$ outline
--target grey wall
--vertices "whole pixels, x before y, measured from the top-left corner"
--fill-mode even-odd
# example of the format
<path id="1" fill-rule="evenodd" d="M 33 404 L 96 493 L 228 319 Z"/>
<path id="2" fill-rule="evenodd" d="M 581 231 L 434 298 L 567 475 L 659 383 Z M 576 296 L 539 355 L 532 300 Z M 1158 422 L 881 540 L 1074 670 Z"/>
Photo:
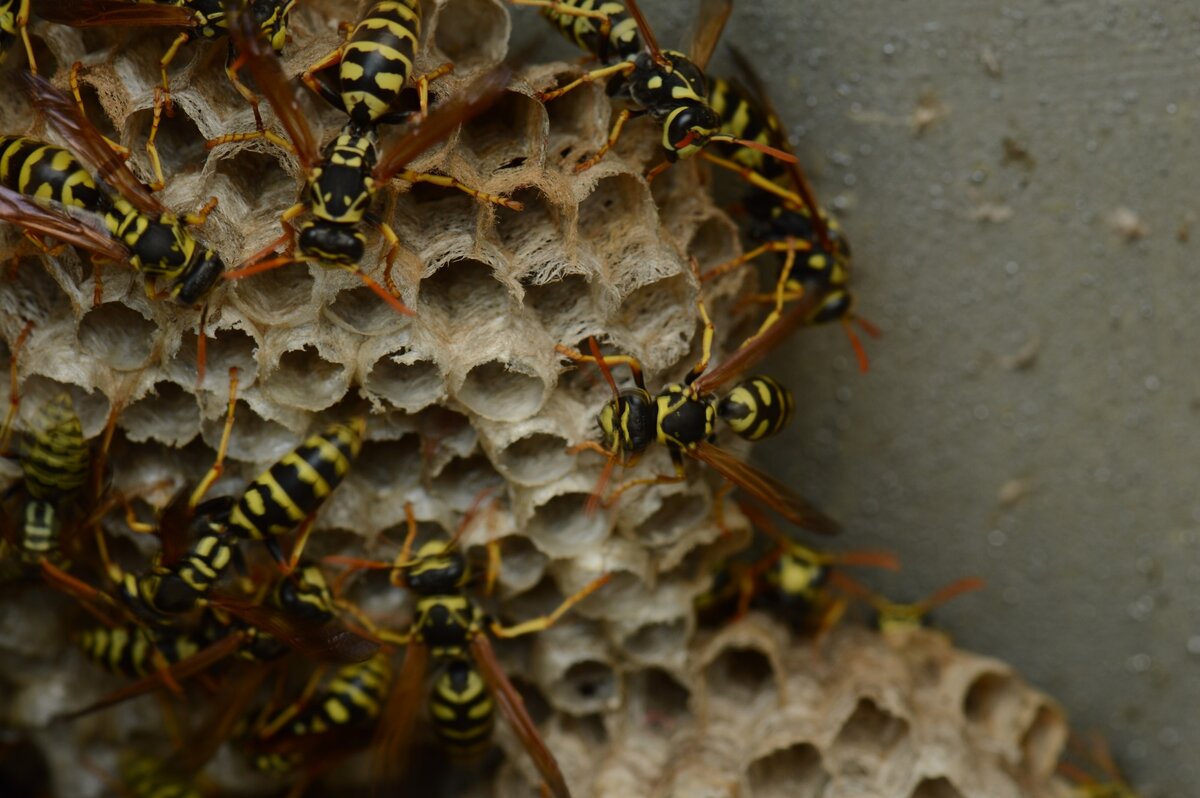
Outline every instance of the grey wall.
<path id="1" fill-rule="evenodd" d="M 1200 601 L 1192 592 L 1200 577 L 1200 517 L 1193 436 L 1200 407 L 1200 377 L 1193 363 L 1200 332 L 1192 317 L 1200 227 L 1196 198 L 1200 147 L 1193 134 L 1200 111 L 1200 17 L 1193 3 L 1104 0 L 869 0 L 748 2 L 739 2 L 726 36 L 749 53 L 767 76 L 823 202 L 839 209 L 854 246 L 862 312 L 885 329 L 885 338 L 870 343 L 872 373 L 857 374 L 850 350 L 838 328 L 806 331 L 774 364 L 800 391 L 798 424 L 784 439 L 759 451 L 847 523 L 846 547 L 890 547 L 907 563 L 904 574 L 876 582 L 898 597 L 916 597 L 965 574 L 987 578 L 988 590 L 946 607 L 939 618 L 963 646 L 1006 659 L 1064 702 L 1078 729 L 1104 729 L 1128 775 L 1149 795 L 1192 795 L 1200 775 L 1186 754 L 1200 749 Z M 645 1 L 646 12 L 668 45 L 686 28 L 694 3 Z M 1112 215 L 1123 207 L 1140 219 L 1140 240 L 1135 221 L 1118 224 Z M 934 117 L 922 131 L 913 122 L 922 106 Z"/>

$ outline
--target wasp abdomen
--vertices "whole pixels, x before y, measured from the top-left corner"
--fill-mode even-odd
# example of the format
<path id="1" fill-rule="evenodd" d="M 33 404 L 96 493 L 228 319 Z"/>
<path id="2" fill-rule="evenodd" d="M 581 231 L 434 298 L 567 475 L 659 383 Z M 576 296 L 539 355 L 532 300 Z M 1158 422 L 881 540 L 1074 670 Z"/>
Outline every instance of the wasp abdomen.
<path id="1" fill-rule="evenodd" d="M 794 410 L 794 399 L 790 391 L 768 376 L 756 376 L 739 383 L 719 404 L 717 411 L 735 433 L 748 440 L 756 441 L 780 432 L 788 423 Z"/>

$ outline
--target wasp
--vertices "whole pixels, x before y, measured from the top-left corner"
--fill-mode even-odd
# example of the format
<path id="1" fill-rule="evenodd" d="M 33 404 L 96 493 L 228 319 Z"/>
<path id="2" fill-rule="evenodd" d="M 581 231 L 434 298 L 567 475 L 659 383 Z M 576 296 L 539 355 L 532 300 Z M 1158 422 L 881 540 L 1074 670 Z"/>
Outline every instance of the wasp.
<path id="1" fill-rule="evenodd" d="M 371 4 L 351 32 L 346 42 L 303 72 L 302 79 L 308 87 L 360 127 L 405 121 L 411 113 L 397 107 L 402 91 L 413 77 L 416 53 L 419 47 L 421 24 L 421 10 L 419 0 L 380 0 Z M 427 111 L 429 82 L 450 71 L 451 65 L 445 65 L 430 73 L 416 78 L 420 101 L 420 114 Z M 337 66 L 335 85 L 319 75 Z"/>
<path id="2" fill-rule="evenodd" d="M 201 225 L 216 201 L 212 200 L 197 213 L 178 216 L 164 207 L 112 152 L 100 134 L 79 114 L 71 98 L 42 78 L 25 73 L 23 77 L 34 104 L 45 114 L 51 126 L 67 141 L 71 151 L 28 138 L 7 136 L 0 138 L 0 217 L 33 233 L 51 235 L 112 261 L 125 262 L 145 275 L 148 296 L 156 296 L 155 282 L 161 278 L 169 282 L 166 293 L 179 303 L 190 306 L 202 301 L 225 270 L 220 255 L 199 243 L 183 225 Z M 104 233 L 78 219 L 42 206 L 51 203 L 101 215 Z M 78 152 L 95 166 L 100 177 L 116 191 L 102 191 L 74 155 Z M 100 283 L 98 279 L 95 300 L 99 304 Z"/>
<path id="3" fill-rule="evenodd" d="M 606 501 L 611 505 L 625 491 L 634 486 L 677 482 L 685 480 L 684 454 L 702 461 L 798 526 L 823 534 L 837 533 L 840 525 L 782 484 L 713 443 L 718 415 L 737 435 L 752 442 L 780 432 L 789 420 L 795 403 L 789 391 L 768 375 L 746 378 L 721 398 L 716 392 L 761 360 L 802 321 L 818 297 L 811 295 L 779 318 L 771 327 L 749 339 L 719 365 L 709 370 L 714 329 L 701 296 L 697 302 L 703 325 L 700 358 L 680 383 L 669 383 L 656 394 L 648 392 L 640 362 L 631 355 L 603 356 L 594 338 L 589 338 L 590 356 L 560 344 L 555 350 L 575 363 L 596 363 L 614 395 L 597 417 L 603 441 L 580 444 L 574 450 L 591 449 L 604 455 L 608 461 L 589 503 L 591 512 L 597 507 L 613 466 L 619 462 L 629 469 L 654 442 L 666 446 L 674 466 L 674 474 L 626 481 Z M 631 372 L 636 388 L 620 391 L 609 369 L 623 363 Z"/>
<path id="4" fill-rule="evenodd" d="M 397 558 L 389 563 L 341 557 L 326 558 L 356 568 L 390 569 L 392 584 L 410 589 L 416 600 L 412 622 L 402 634 L 380 629 L 371 630 L 384 643 L 406 647 L 403 664 L 381 716 L 376 755 L 386 771 L 403 757 L 425 690 L 426 673 L 431 664 L 439 669 L 429 701 L 435 731 L 457 754 L 481 749 L 489 737 L 497 705 L 532 758 L 551 794 L 559 798 L 571 795 L 559 767 L 542 740 L 521 699 L 497 659 L 489 637 L 511 638 L 546 630 L 570 609 L 607 583 L 612 576 L 605 573 L 562 602 L 552 613 L 508 627 L 488 618 L 467 589 L 472 577 L 470 566 L 455 544 L 467 521 L 451 539 L 430 539 L 412 551 L 418 527 L 410 504 L 405 506 L 408 531 Z"/>
<path id="5" fill-rule="evenodd" d="M 708 270 L 701 277 L 702 282 L 710 281 L 771 252 L 785 255 L 774 292 L 753 298 L 775 304 L 762 326 L 766 328 L 777 319 L 785 303 L 817 291 L 823 298 L 812 310 L 807 324 L 842 322 L 863 372 L 868 370 L 868 357 L 850 322 L 855 320 L 872 338 L 880 335 L 876 327 L 855 313 L 855 298 L 849 289 L 851 270 L 851 248 L 839 224 L 820 207 L 800 164 L 764 158 L 758 150 L 733 147 L 727 159 L 706 150 L 705 159 L 740 175 L 754 187 L 741 204 L 751 222 L 749 235 L 759 245 L 742 255 Z M 792 153 L 792 148 L 779 115 L 765 90 L 765 85 L 747 58 L 734 48 L 730 48 L 742 80 L 714 79 L 711 99 L 722 120 L 722 130 Z"/>
<path id="6" fill-rule="evenodd" d="M 812 633 L 817 640 L 835 626 L 844 614 L 847 604 L 842 588 L 850 580 L 840 572 L 847 567 L 871 567 L 897 571 L 900 567 L 898 559 L 890 553 L 876 551 L 822 552 L 799 543 L 782 533 L 761 508 L 741 500 L 738 505 L 757 531 L 773 544 L 765 553 L 758 547 L 747 556 L 731 558 L 721 563 L 708 590 L 698 596 L 694 603 L 698 612 L 705 618 L 741 618 L 753 605 L 762 606 L 776 611 L 797 630 Z"/>
<path id="7" fill-rule="evenodd" d="M 873 609 L 871 625 L 885 635 L 901 637 L 915 630 L 929 626 L 931 611 L 964 593 L 982 589 L 985 585 L 983 580 L 976 578 L 963 578 L 946 585 L 927 597 L 913 603 L 901 603 L 893 602 L 868 590 L 864 587 L 848 580 L 843 584 L 844 588 L 866 601 Z"/>
<path id="8" fill-rule="evenodd" d="M 161 84 L 156 87 L 152 123 L 146 146 L 155 177 L 152 187 L 157 191 L 166 185 L 155 141 L 164 108 L 168 115 L 174 113 L 167 70 L 185 44 L 195 38 L 214 39 L 226 34 L 229 26 L 228 15 L 222 0 L 139 0 L 133 3 L 122 0 L 75 0 L 70 3 L 53 3 L 48 0 L 37 0 L 37 13 L 49 21 L 74 27 L 119 26 L 182 28 L 160 60 Z M 276 52 L 282 52 L 288 37 L 288 18 L 296 0 L 250 0 L 248 5 L 255 24 Z M 262 129 L 257 97 L 238 77 L 235 65 L 235 51 L 231 41 L 227 53 L 225 71 L 232 85 L 252 107 L 258 127 Z"/>
<path id="9" fill-rule="evenodd" d="M 519 210 L 520 203 L 479 192 L 447 176 L 418 174 L 404 168 L 408 162 L 495 102 L 501 94 L 510 74 L 502 69 L 483 78 L 457 98 L 444 104 L 418 123 L 398 131 L 380 142 L 373 125 L 362 126 L 351 120 L 322 153 L 297 96 L 273 53 L 256 36 L 256 30 L 247 16 L 236 13 L 230 33 L 244 62 L 286 131 L 307 177 L 301 200 L 282 215 L 283 237 L 249 259 L 249 265 L 225 275 L 227 279 L 236 279 L 291 263 L 311 261 L 348 270 L 397 311 L 411 316 L 412 311 L 400 301 L 390 276 L 399 241 L 389 224 L 369 212 L 376 193 L 395 176 L 410 182 L 425 182 L 456 188 L 477 198 Z M 362 271 L 359 264 L 365 252 L 366 238 L 360 227 L 365 220 L 377 225 L 388 244 L 385 276 L 390 292 Z M 256 133 L 228 135 L 208 142 L 209 146 L 256 137 Z M 292 253 L 298 241 L 291 220 L 307 212 L 313 217 L 298 227 L 299 258 Z M 264 261 L 280 244 L 286 244 L 286 254 Z"/>
<path id="10" fill-rule="evenodd" d="M 709 102 L 707 80 L 704 71 L 732 10 L 732 0 L 703 0 L 697 28 L 689 54 L 661 49 L 636 0 L 596 3 L 591 0 L 566 0 L 560 3 L 541 0 L 512 0 L 515 4 L 541 7 L 545 15 L 567 36 L 605 62 L 615 57 L 616 62 L 592 71 L 563 86 L 538 95 L 543 102 L 553 100 L 586 83 L 614 79 L 608 91 L 632 106 L 619 112 L 606 142 L 595 154 L 575 167 L 577 173 L 593 167 L 615 146 L 628 120 L 646 113 L 662 127 L 661 142 L 666 161 L 652 169 L 646 178 L 651 179 L 678 160 L 691 158 L 712 141 L 726 141 L 761 150 L 775 157 L 793 161 L 795 157 L 756 142 L 739 139 L 722 131 L 720 118 Z"/>
<path id="11" fill-rule="evenodd" d="M 19 37 L 22 41 L 27 55 L 29 70 L 36 75 L 37 69 L 36 61 L 28 32 L 28 28 L 30 13 L 30 0 L 0 0 L 0 65 L 4 62 L 9 48 L 13 41 Z"/>

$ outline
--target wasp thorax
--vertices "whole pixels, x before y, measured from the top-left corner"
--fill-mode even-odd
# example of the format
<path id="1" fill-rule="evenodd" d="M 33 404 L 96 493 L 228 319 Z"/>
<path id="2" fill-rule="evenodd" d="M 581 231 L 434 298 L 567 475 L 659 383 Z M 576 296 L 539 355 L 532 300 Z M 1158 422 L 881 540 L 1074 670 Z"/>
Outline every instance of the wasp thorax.
<path id="1" fill-rule="evenodd" d="M 631 389 L 622 392 L 619 397 L 606 404 L 599 417 L 601 431 L 607 447 L 612 451 L 617 453 L 626 452 L 635 453 L 643 451 L 655 440 L 655 420 L 656 410 L 652 397 L 643 389 Z"/>
<path id="2" fill-rule="evenodd" d="M 362 259 L 365 249 L 365 237 L 362 232 L 351 226 L 309 221 L 301 227 L 299 238 L 299 250 L 307 257 L 327 262 L 350 264 L 358 263 Z"/>
<path id="3" fill-rule="evenodd" d="M 418 594 L 429 595 L 454 592 L 464 584 L 468 577 L 468 569 L 465 560 L 447 541 L 431 541 L 424 544 L 418 549 L 414 562 L 407 570 L 406 581 L 410 588 Z"/>

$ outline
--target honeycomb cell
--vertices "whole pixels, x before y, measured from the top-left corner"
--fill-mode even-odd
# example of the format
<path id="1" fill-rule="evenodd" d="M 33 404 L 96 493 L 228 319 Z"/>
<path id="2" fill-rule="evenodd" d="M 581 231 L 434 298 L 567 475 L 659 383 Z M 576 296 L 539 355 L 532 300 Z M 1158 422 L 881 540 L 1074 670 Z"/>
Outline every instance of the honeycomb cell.
<path id="1" fill-rule="evenodd" d="M 612 667 L 608 662 L 599 660 L 584 660 L 574 664 L 562 675 L 560 689 L 563 694 L 569 694 L 572 699 L 561 698 L 563 706 L 571 706 L 578 711 L 588 711 L 583 708 L 594 706 L 596 711 L 603 709 L 617 692 L 616 677 Z"/>
<path id="2" fill-rule="evenodd" d="M 967 798 L 949 779 L 944 777 L 923 779 L 912 792 L 910 798 Z"/>
<path id="3" fill-rule="evenodd" d="M 69 318 L 72 314 L 71 301 L 64 289 L 52 274 L 61 276 L 71 288 L 73 294 L 77 290 L 76 281 L 65 274 L 62 268 L 48 269 L 41 256 L 17 256 L 15 260 L 6 258 L 6 262 L 0 269 L 0 306 L 4 312 L 22 320 L 32 320 L 39 322 L 54 318 Z M 24 321 L 13 332 L 14 339 Z"/>
<path id="4" fill-rule="evenodd" d="M 228 458 L 251 463 L 265 463 L 275 461 L 293 448 L 298 442 L 297 435 L 282 424 L 262 417 L 245 401 L 240 398 L 236 403 L 234 421 L 228 447 Z M 201 434 L 205 442 L 215 451 L 220 441 L 225 421 L 224 415 L 214 418 L 206 418 L 201 424 Z"/>
<path id="5" fill-rule="evenodd" d="M 608 534 L 608 523 L 603 513 L 589 512 L 585 509 L 590 496 L 586 493 L 570 492 L 555 496 L 537 508 L 525 527 L 525 531 L 540 551 L 552 557 L 569 557 L 592 551 Z"/>
<path id="6" fill-rule="evenodd" d="M 851 753 L 857 761 L 880 762 L 895 754 L 899 748 L 911 745 L 909 723 L 883 708 L 869 697 L 863 697 L 857 703 L 854 711 L 839 731 L 834 746 L 844 753 Z"/>
<path id="7" fill-rule="evenodd" d="M 685 646 L 691 632 L 690 626 L 686 619 L 680 618 L 670 621 L 656 621 L 643 624 L 623 639 L 622 646 L 626 655 L 640 662 L 663 662 L 676 658 L 678 654 Z"/>
<path id="8" fill-rule="evenodd" d="M 377 335 L 394 330 L 408 322 L 391 307 L 382 301 L 375 292 L 364 286 L 339 291 L 332 302 L 324 308 L 324 315 L 341 328 L 362 335 Z"/>
<path id="9" fill-rule="evenodd" d="M 511 535 L 500 539 L 500 570 L 498 576 L 498 584 L 505 595 L 512 596 L 531 590 L 544 578 L 548 561 L 545 555 L 538 551 L 528 539 L 519 535 Z"/>
<path id="10" fill-rule="evenodd" d="M 156 143 L 165 181 L 169 186 L 173 178 L 201 168 L 207 156 L 204 144 L 205 138 L 201 135 L 198 125 L 192 119 L 185 104 L 176 101 L 174 115 L 161 114 Z M 144 108 L 131 113 L 125 123 L 125 140 L 142 143 L 148 140 L 153 118 L 153 108 Z M 144 146 L 133 146 L 132 159 L 139 164 L 140 173 L 153 180 L 153 172 Z"/>
<path id="11" fill-rule="evenodd" d="M 78 336 L 81 349 L 110 368 L 118 370 L 133 370 L 145 365 L 160 334 L 153 322 L 123 304 L 111 302 L 95 307 L 86 313 L 79 325 Z"/>
<path id="12" fill-rule="evenodd" d="M 476 365 L 469 370 L 462 385 L 455 394 L 455 398 L 473 412 L 490 420 L 515 422 L 525 419 L 537 412 L 546 398 L 549 387 L 530 367 L 516 362 L 503 362 L 494 360 Z"/>
<path id="13" fill-rule="evenodd" d="M 708 519 L 711 511 L 706 491 L 688 491 L 683 493 L 673 493 L 661 496 L 659 507 L 648 517 L 638 523 L 635 529 L 636 537 L 650 547 L 661 548 L 674 544 L 690 532 L 700 523 Z"/>
<path id="14" fill-rule="evenodd" d="M 706 220 L 696 229 L 687 245 L 688 254 L 696 258 L 701 272 L 735 257 L 739 254 L 737 232 L 726 217 L 714 215 Z"/>
<path id="15" fill-rule="evenodd" d="M 353 478 L 367 481 L 377 490 L 385 490 L 390 493 L 401 494 L 419 485 L 422 472 L 421 444 L 418 434 L 409 434 L 397 440 L 368 440 L 364 442 L 352 470 Z"/>
<path id="16" fill-rule="evenodd" d="M 502 208 L 496 210 L 495 228 L 503 247 L 511 260 L 524 270 L 517 276 L 522 280 L 536 280 L 540 283 L 551 282 L 561 278 L 573 261 L 559 218 L 559 212 L 542 190 L 532 187 L 528 187 L 512 193 L 511 198 L 524 206 L 520 211 Z"/>
<path id="17" fill-rule="evenodd" d="M 402 351 L 379 359 L 369 371 L 362 385 L 366 391 L 384 398 L 397 408 L 409 412 L 415 412 L 441 399 L 444 394 L 444 384 L 438 367 L 433 361 L 422 358 L 414 352 Z"/>
<path id="18" fill-rule="evenodd" d="M 619 698 L 620 690 L 619 678 L 615 672 L 603 637 L 597 624 L 573 620 L 561 622 L 538 634 L 533 643 L 532 671 L 541 685 L 550 685 L 546 696 L 554 706 L 573 715 L 582 715 L 603 711 Z"/>
<path id="19" fill-rule="evenodd" d="M 497 64 L 504 59 L 512 23 L 504 6 L 496 0 L 450 0 L 439 8 L 438 13 L 429 19 L 427 26 L 437 51 L 456 66 L 456 72 L 466 73 Z"/>
<path id="20" fill-rule="evenodd" d="M 752 648 L 728 646 L 704 668 L 703 677 L 708 692 L 723 701 L 739 704 L 748 704 L 760 699 L 764 695 L 778 693 L 776 672 L 770 659 L 762 651 Z"/>
<path id="21" fill-rule="evenodd" d="M 801 742 L 784 749 L 773 752 L 752 762 L 748 769 L 748 776 L 755 798 L 820 798 L 830 781 L 830 776 L 824 767 L 820 751 L 813 744 Z"/>
<path id="22" fill-rule="evenodd" d="M 547 152 L 550 160 L 560 160 L 568 168 L 590 156 L 604 141 L 608 132 L 607 123 L 610 116 L 611 103 L 601 87 L 584 86 L 545 104 L 548 120 Z M 578 74 L 578 70 L 561 70 L 547 74 L 544 68 L 537 71 L 538 85 L 544 83 L 548 88 L 572 81 Z"/>
<path id="23" fill-rule="evenodd" d="M 459 144 L 466 149 L 476 173 L 495 176 L 506 171 L 520 169 L 531 162 L 534 166 L 543 159 L 544 131 L 546 123 L 546 113 L 541 104 L 529 96 L 513 91 L 507 91 L 489 110 L 487 116 L 468 123 L 461 129 Z"/>
<path id="24" fill-rule="evenodd" d="M 507 292 L 497 278 L 491 265 L 480 260 L 461 258 L 447 261 L 421 283 L 421 316 L 431 311 L 450 317 L 480 308 L 505 307 L 509 304 Z"/>
<path id="25" fill-rule="evenodd" d="M 494 491 L 504 485 L 503 478 L 497 473 L 487 458 L 481 455 L 452 460 L 433 481 L 432 490 L 447 506 L 460 513 L 467 511 L 485 491 Z"/>
<path id="26" fill-rule="evenodd" d="M 315 280 L 310 270 L 320 267 L 303 264 L 290 264 L 236 281 L 230 293 L 237 308 L 257 323 L 265 325 L 280 325 L 305 321 L 313 314 L 310 308 Z"/>
<path id="27" fill-rule="evenodd" d="M 627 689 L 630 695 L 630 703 L 634 705 L 650 719 L 648 725 L 651 730 L 661 730 L 668 733 L 688 715 L 691 692 L 672 675 L 661 668 L 647 668 L 626 676 Z"/>
<path id="28" fill-rule="evenodd" d="M 496 468 L 507 478 L 520 484 L 531 485 L 543 484 L 557 479 L 569 472 L 574 464 L 574 458 L 567 453 L 567 440 L 552 433 L 537 432 L 519 439 L 501 451 L 495 461 Z"/>
<path id="29" fill-rule="evenodd" d="M 273 400 L 290 407 L 316 411 L 328 408 L 344 396 L 349 386 L 349 373 L 344 365 L 326 360 L 312 344 L 286 351 L 280 355 L 275 369 L 264 375 L 260 381 L 263 392 Z"/>
<path id="30" fill-rule="evenodd" d="M 206 367 L 201 389 L 220 395 L 227 394 L 230 368 L 237 367 L 239 385 L 243 390 L 256 382 L 258 368 L 255 354 L 259 345 L 249 334 L 237 328 L 223 328 L 214 330 L 210 328 L 206 331 L 205 352 Z M 195 384 L 197 376 L 197 336 L 191 333 L 185 333 L 178 354 L 168 363 L 167 373 L 180 384 Z"/>
<path id="31" fill-rule="evenodd" d="M 159 382 L 151 389 L 150 393 L 125 408 L 119 418 L 119 423 L 131 441 L 139 442 L 154 440 L 170 446 L 183 446 L 200 432 L 200 409 L 194 395 L 172 382 Z"/>
<path id="32" fill-rule="evenodd" d="M 1065 719 L 1061 710 L 1054 706 L 1042 703 L 1038 708 L 1033 719 L 1020 737 L 1020 747 L 1022 755 L 1021 770 L 1036 779 L 1044 779 L 1054 772 L 1059 754 L 1063 750 L 1069 735 Z"/>

